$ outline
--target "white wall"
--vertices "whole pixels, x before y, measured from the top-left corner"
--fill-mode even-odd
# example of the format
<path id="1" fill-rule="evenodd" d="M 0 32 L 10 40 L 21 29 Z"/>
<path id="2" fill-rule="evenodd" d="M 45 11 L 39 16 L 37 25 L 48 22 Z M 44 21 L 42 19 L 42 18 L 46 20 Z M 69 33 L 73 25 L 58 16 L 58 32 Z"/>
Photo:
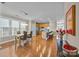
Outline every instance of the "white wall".
<path id="1" fill-rule="evenodd" d="M 36 22 L 32 21 L 32 28 L 33 36 L 36 36 Z"/>
<path id="2" fill-rule="evenodd" d="M 49 20 L 49 26 L 50 30 L 55 31 L 56 29 L 56 20 L 51 19 L 47 19 Z"/>
<path id="3" fill-rule="evenodd" d="M 66 16 L 66 13 L 73 4 L 77 5 L 76 6 L 76 36 L 73 36 L 68 34 L 67 39 L 68 42 L 72 45 L 78 48 L 79 50 L 79 3 L 65 3 L 64 6 L 64 13 Z M 65 19 L 66 21 L 66 18 Z M 66 23 L 65 22 L 65 24 L 66 24 Z"/>
<path id="4" fill-rule="evenodd" d="M 32 32 L 32 22 L 30 18 L 28 21 L 28 32 L 29 34 L 31 30 Z"/>
<path id="5" fill-rule="evenodd" d="M 2 4 L 0 2 L 0 16 L 2 12 Z"/>

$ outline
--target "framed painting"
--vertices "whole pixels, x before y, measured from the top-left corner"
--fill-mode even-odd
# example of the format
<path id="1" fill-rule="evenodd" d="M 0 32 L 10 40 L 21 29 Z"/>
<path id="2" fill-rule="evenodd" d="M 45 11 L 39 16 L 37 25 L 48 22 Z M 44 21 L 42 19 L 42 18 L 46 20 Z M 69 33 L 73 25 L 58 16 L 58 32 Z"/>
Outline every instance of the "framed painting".
<path id="1" fill-rule="evenodd" d="M 68 11 L 67 10 L 66 17 L 66 23 L 67 33 L 75 36 L 76 34 L 76 5 L 72 5 Z"/>

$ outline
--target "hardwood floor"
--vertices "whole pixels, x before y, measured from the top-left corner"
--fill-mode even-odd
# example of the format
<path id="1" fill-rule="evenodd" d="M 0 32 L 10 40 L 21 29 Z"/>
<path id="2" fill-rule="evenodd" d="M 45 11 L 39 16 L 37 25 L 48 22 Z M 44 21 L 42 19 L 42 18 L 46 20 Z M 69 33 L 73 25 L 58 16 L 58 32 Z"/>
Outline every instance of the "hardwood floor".
<path id="1" fill-rule="evenodd" d="M 15 56 L 20 57 L 53 57 L 57 56 L 57 51 L 56 42 L 55 38 L 51 39 L 46 41 L 46 40 L 41 38 L 41 35 L 38 35 L 34 37 L 33 36 L 31 44 L 29 43 L 28 43 L 23 47 L 17 47 L 15 50 L 15 47 L 14 42 L 6 43 L 0 46 L 4 47 L 1 49 L 0 50 L 0 57 L 17 57 Z"/>

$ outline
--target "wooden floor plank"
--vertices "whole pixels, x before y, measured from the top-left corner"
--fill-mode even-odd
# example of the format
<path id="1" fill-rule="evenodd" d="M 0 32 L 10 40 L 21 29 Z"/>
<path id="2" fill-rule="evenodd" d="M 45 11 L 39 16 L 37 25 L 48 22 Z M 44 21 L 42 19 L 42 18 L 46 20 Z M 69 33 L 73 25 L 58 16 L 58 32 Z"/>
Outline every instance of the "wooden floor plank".
<path id="1" fill-rule="evenodd" d="M 11 42 L 0 45 L 4 48 L 2 49 L 0 49 L 0 56 L 7 57 L 5 56 L 9 57 L 7 56 L 12 57 L 17 57 L 15 56 L 20 57 L 28 57 L 26 56 L 33 57 L 41 57 L 39 56 L 46 57 L 53 57 L 57 56 L 57 50 L 55 37 L 54 39 L 46 40 L 41 38 L 41 35 L 37 35 L 37 36 L 32 38 L 32 41 L 30 45 L 29 43 L 27 44 L 23 47 L 17 47 L 16 51 L 15 49 L 14 42 Z"/>

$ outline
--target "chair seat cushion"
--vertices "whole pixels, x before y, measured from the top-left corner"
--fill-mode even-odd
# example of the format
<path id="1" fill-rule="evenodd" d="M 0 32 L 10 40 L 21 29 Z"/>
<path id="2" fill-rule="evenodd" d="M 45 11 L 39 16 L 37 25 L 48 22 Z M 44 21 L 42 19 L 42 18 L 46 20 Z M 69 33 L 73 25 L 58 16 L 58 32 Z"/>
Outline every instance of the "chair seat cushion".
<path id="1" fill-rule="evenodd" d="M 77 50 L 77 48 L 73 46 L 65 44 L 64 46 L 64 50 L 68 52 L 76 52 Z"/>

